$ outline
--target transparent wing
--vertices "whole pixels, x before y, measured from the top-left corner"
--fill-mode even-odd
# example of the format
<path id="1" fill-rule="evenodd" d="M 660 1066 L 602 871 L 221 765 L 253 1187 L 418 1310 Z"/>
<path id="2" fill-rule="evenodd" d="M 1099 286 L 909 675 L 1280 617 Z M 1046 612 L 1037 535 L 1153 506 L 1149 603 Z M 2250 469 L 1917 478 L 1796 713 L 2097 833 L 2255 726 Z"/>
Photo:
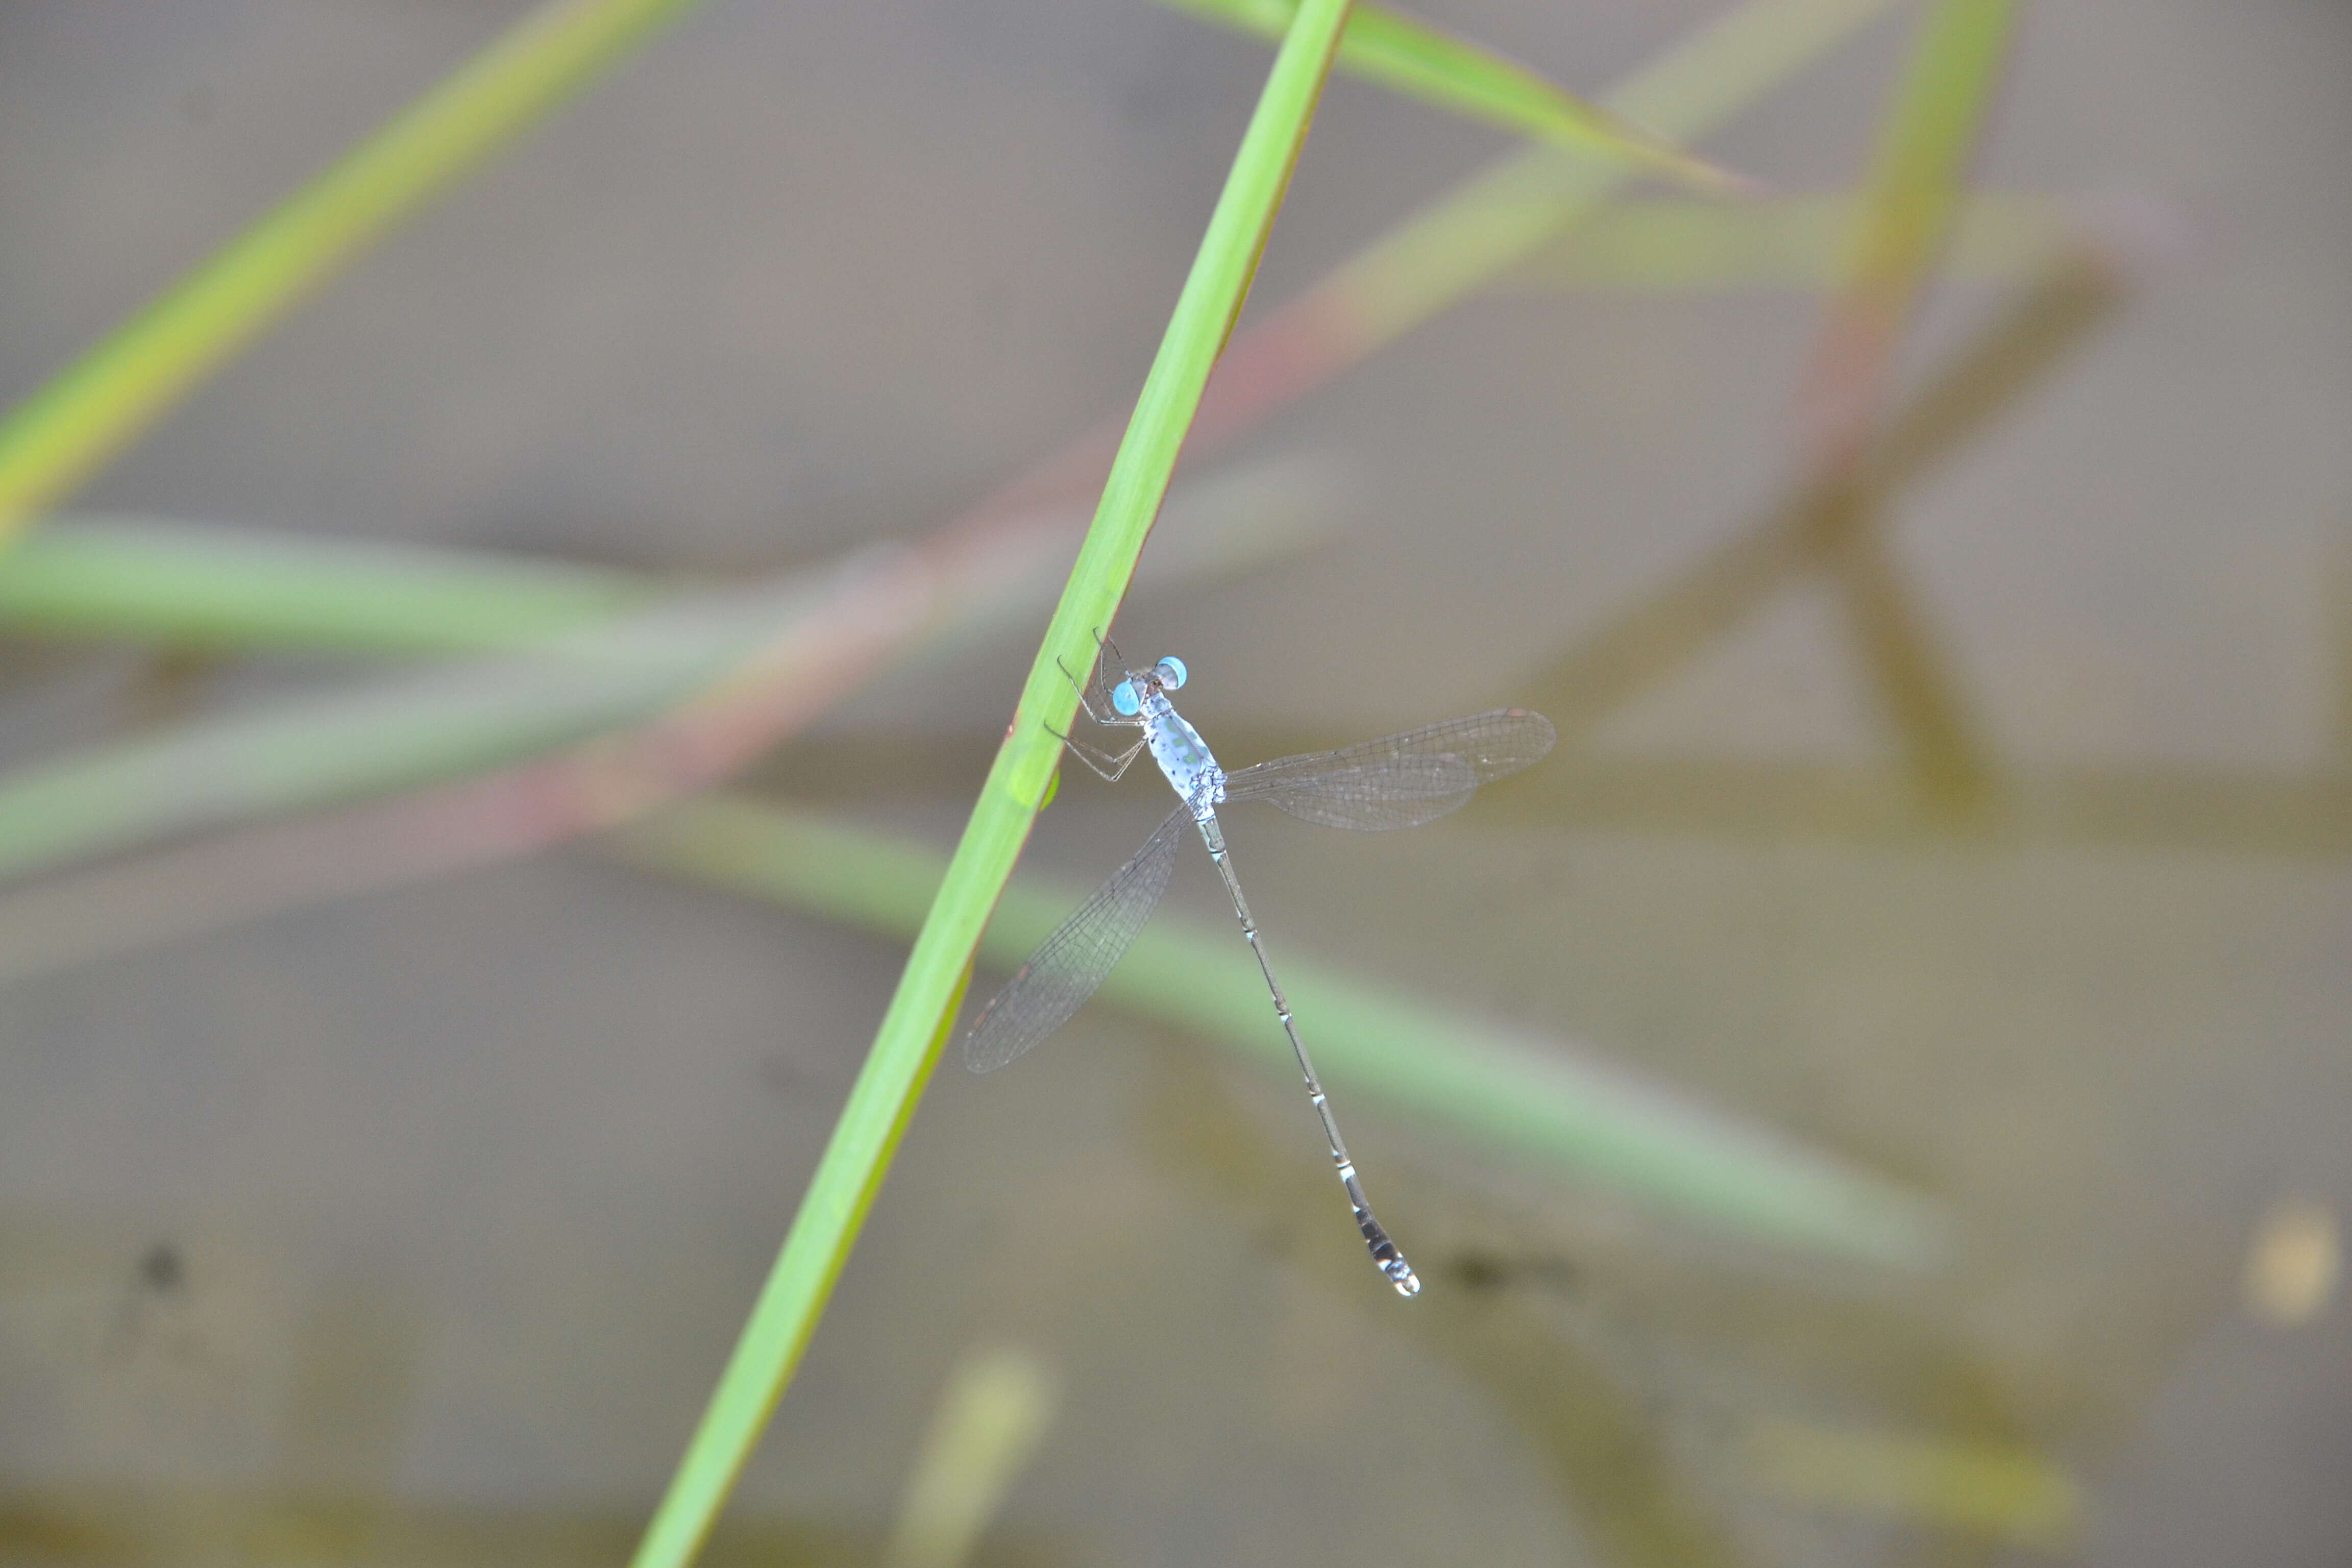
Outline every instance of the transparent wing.
<path id="1" fill-rule="evenodd" d="M 1509 708 L 1444 721 L 1328 752 L 1276 759 L 1228 775 L 1227 801 L 1263 801 L 1306 820 L 1334 826 L 1377 830 L 1413 826 L 1444 816 L 1465 803 L 1478 786 L 1524 768 L 1546 755 L 1557 742 L 1556 730 L 1546 718 L 1530 710 Z"/>
<path id="2" fill-rule="evenodd" d="M 1166 889 L 1182 835 L 1192 821 L 1189 808 L 1180 806 L 1148 839 L 1133 858 L 1049 936 L 976 1018 L 963 1037 L 963 1056 L 971 1071 L 985 1073 L 1005 1066 L 1059 1028 L 1084 1004 L 1135 939 Z"/>
<path id="3" fill-rule="evenodd" d="M 1463 759 L 1446 756 L 1410 756 L 1381 763 L 1329 767 L 1325 771 L 1276 783 L 1269 781 L 1237 798 L 1229 779 L 1227 799 L 1263 800 L 1294 816 L 1326 826 L 1360 829 L 1386 830 L 1417 826 L 1446 815 L 1466 803 L 1478 786 L 1475 773 Z"/>

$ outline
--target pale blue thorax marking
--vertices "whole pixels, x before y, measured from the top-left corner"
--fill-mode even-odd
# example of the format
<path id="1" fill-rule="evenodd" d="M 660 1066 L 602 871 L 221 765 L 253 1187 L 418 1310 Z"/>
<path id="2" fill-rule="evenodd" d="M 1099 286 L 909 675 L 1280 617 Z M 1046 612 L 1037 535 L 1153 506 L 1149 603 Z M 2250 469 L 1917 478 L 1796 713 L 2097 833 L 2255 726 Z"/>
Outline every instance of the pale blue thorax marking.
<path id="1" fill-rule="evenodd" d="M 1155 762 L 1180 798 L 1191 808 L 1196 820 L 1204 824 L 1213 819 L 1213 807 L 1225 800 L 1225 773 L 1195 729 L 1175 709 L 1163 691 L 1152 691 L 1140 704 L 1146 722 L 1146 742 Z"/>

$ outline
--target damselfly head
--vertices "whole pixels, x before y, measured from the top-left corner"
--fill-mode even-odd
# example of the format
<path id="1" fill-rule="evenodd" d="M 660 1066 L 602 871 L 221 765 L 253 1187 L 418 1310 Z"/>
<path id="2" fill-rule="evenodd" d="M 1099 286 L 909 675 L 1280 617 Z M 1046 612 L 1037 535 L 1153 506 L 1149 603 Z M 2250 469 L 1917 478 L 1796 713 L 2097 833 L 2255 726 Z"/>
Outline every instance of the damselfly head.
<path id="1" fill-rule="evenodd" d="M 1148 670 L 1129 670 L 1127 677 L 1111 689 L 1110 698 L 1113 708 L 1121 715 L 1132 717 L 1140 712 L 1144 701 L 1150 696 L 1159 692 L 1181 689 L 1188 678 L 1188 668 L 1181 658 L 1171 656 L 1162 658 Z"/>

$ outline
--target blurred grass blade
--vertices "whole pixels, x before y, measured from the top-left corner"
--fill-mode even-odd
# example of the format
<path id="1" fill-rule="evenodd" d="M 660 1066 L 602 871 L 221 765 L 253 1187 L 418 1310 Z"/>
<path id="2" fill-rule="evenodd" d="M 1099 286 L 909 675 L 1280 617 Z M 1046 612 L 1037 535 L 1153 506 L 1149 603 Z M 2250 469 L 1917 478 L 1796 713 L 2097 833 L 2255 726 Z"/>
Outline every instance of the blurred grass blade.
<path id="1" fill-rule="evenodd" d="M 968 1560 L 1052 1422 L 1057 1397 L 1056 1380 L 1049 1367 L 1025 1352 L 1005 1348 L 968 1353 L 956 1364 L 900 1500 L 898 1514 L 883 1557 L 884 1568 L 958 1568 Z"/>
<path id="2" fill-rule="evenodd" d="M 1124 595 L 1213 366 L 1234 325 L 1295 166 L 1348 15 L 1349 0 L 1301 0 L 1243 138 L 1115 458 L 1097 510 L 993 764 L 869 1051 L 769 1278 L 635 1558 L 636 1568 L 677 1568 L 696 1554 L 803 1352 L 944 1043 L 980 938 L 1053 778 L 1078 696 L 1065 669 L 1086 668 Z"/>
<path id="3" fill-rule="evenodd" d="M 1371 4 L 1356 5 L 1338 51 L 1337 68 L 1432 105 L 1525 136 L 1665 175 L 1696 188 L 1718 194 L 1751 188 L 1751 182 L 1674 147 L 1655 133 L 1604 108 L 1579 98 L 1507 58 L 1399 12 Z M 1202 18 L 1267 38 L 1280 38 L 1297 9 L 1297 0 L 1163 0 Z"/>
<path id="4" fill-rule="evenodd" d="M 41 869 L 186 829 L 325 804 L 553 746 L 563 748 L 472 777 L 289 823 L 253 827 L 0 896 L 0 982 L 65 968 L 173 938 L 527 854 L 626 819 L 721 780 L 802 725 L 924 629 L 936 634 L 896 674 L 918 681 L 975 628 L 1031 598 L 1051 564 L 1021 550 L 973 553 L 943 563 L 913 549 L 866 553 L 831 578 L 810 577 L 798 607 L 782 598 L 791 585 L 681 599 L 658 612 L 536 647 L 533 658 L 485 662 L 379 684 L 359 699 L 304 700 L 199 722 L 0 778 L 0 840 L 8 869 Z M 1197 532 L 1156 555 L 1148 577 L 1195 579 L 1293 548 L 1324 524 L 1309 509 L 1332 503 L 1318 464 L 1260 465 L 1192 485 L 1168 509 L 1214 508 Z"/>
<path id="5" fill-rule="evenodd" d="M 1851 461 L 1874 417 L 1893 353 L 1948 238 L 1993 90 L 1999 82 L 2014 20 L 2014 0 L 1932 0 L 1890 102 L 1885 127 L 1862 195 L 1863 215 L 1853 237 L 1846 277 L 1801 396 L 1803 422 L 1828 462 Z"/>
<path id="6" fill-rule="evenodd" d="M 1578 1058 L 1561 1041 L 1483 1024 L 1286 954 L 1284 983 L 1300 1014 L 1315 1018 L 1318 1060 L 1353 1094 L 1376 1096 L 1423 1129 L 1452 1134 L 1464 1146 L 1602 1182 L 1630 1198 L 1748 1240 L 1909 1269 L 1931 1265 L 1942 1250 L 1941 1220 L 1919 1198 L 1785 1140 L 1699 1109 L 1628 1075 Z M 941 879 L 940 857 L 929 847 L 864 831 L 819 815 L 721 795 L 684 803 L 606 839 L 607 847 L 631 863 L 684 875 L 897 937 L 914 931 Z M 1097 996 L 1150 1018 L 1202 1033 L 1276 1073 L 1296 1071 L 1278 1035 L 1268 1030 L 1263 990 L 1231 926 L 1187 921 L 1163 910 L 1107 980 Z M 1082 890 L 1052 889 L 1026 880 L 1005 889 L 981 952 L 1007 971 L 1019 964 L 1083 896 Z"/>
<path id="7" fill-rule="evenodd" d="M 1602 207 L 1498 280 L 1499 289 L 1688 291 L 1829 289 L 1843 281 L 1862 204 L 1851 195 L 1824 194 L 1730 204 L 1691 200 L 1624 201 Z M 1958 210 L 1942 268 L 1948 278 L 1972 284 L 2032 283 L 2075 239 L 2080 225 L 2069 204 L 2057 198 L 2012 192 L 1979 192 L 1967 197 Z"/>
<path id="8" fill-rule="evenodd" d="M 1808 468 L 1758 518 L 1569 643 L 1524 683 L 1528 696 L 1570 736 L 1585 734 L 1722 638 L 1773 595 L 1822 565 L 1838 532 L 1904 487 L 1918 484 L 1986 431 L 2081 350 L 2117 310 L 2123 294 L 2113 261 L 2095 250 L 2064 253 L 2035 285 L 1957 351 L 1882 422 L 1861 468 L 1850 476 Z M 1555 822 L 1599 805 L 1603 817 L 1638 800 L 1636 821 L 1689 821 L 1678 809 L 1715 817 L 1727 806 L 1785 823 L 1780 812 L 1801 802 L 1800 819 L 1816 830 L 1831 816 L 1855 825 L 1885 819 L 1883 810 L 1852 789 L 1819 789 L 1825 776 L 1811 772 L 1792 790 L 1788 772 L 1750 767 L 1727 773 L 1678 766 L 1675 773 L 1701 786 L 1696 791 L 1651 767 L 1596 769 L 1590 753 L 1572 767 L 1554 766 L 1502 796 L 1496 810 L 1530 812 Z M 2097 817 L 2145 830 L 2150 801 L 2168 795 L 2144 777 L 2131 810 L 2101 809 L 2089 802 L 2119 798 L 2099 788 L 2085 796 L 2064 787 L 2044 796 L 2038 830 L 2070 837 Z M 2220 808 L 2202 792 L 2194 812 L 2210 820 Z M 2261 813 L 2293 816 L 2273 800 Z"/>
<path id="9" fill-rule="evenodd" d="M 522 649 L 644 607 L 662 591 L 656 582 L 617 571 L 488 552 L 305 536 L 281 531 L 139 517 L 60 516 L 0 558 L 0 632 L 135 639 L 210 648 L 306 648 L 361 654 L 468 653 Z"/>
<path id="10" fill-rule="evenodd" d="M 2042 1455 L 2022 1445 L 1814 1424 L 1788 1419 L 1762 1418 L 1750 1420 L 1738 1438 L 1738 1467 L 1748 1484 L 1792 1503 L 1875 1518 L 1918 1523 L 2048 1552 L 2064 1552 L 2077 1542 L 2087 1510 L 2076 1485 Z"/>
<path id="11" fill-rule="evenodd" d="M 2014 0 L 1930 0 L 1893 97 L 1865 187 L 1846 281 L 1832 302 L 1819 349 L 1799 394 L 1797 415 L 1822 483 L 1824 553 L 1856 652 L 1901 740 L 1916 790 L 1934 810 L 1981 817 L 1998 791 L 1990 745 L 1927 609 L 1885 537 L 1879 502 L 1860 482 L 1892 377 L 1894 357 L 1947 240 L 1985 112 L 2004 60 L 2014 16 Z"/>
<path id="12" fill-rule="evenodd" d="M 1632 171 L 1545 145 L 1507 157 L 1464 183 L 1235 337 L 1221 361 L 1187 444 L 1196 457 L 1257 426 L 1267 415 L 1477 291 L 1542 243 L 1573 224 L 1632 177 Z M 1894 0 L 1748 0 L 1673 47 L 1620 84 L 1604 100 L 1611 110 L 1678 142 L 1696 142 L 1890 7 Z M 1099 484 L 1120 426 L 1106 422 L 1035 464 L 942 531 L 941 542 L 1001 533 L 1008 518 L 1038 512 Z"/>
<path id="13" fill-rule="evenodd" d="M 194 385 L 416 205 L 532 122 L 693 0 L 550 0 L 317 178 L 156 299 L 0 421 L 0 548 L 167 413 Z"/>
<path id="14" fill-rule="evenodd" d="M 382 794 L 530 756 L 632 723 L 600 747 L 478 779 L 472 795 L 433 795 L 348 816 L 331 849 L 310 824 L 293 837 L 320 849 L 317 880 L 264 879 L 278 898 L 297 902 L 363 889 L 362 866 L 404 880 L 429 868 L 526 850 L 615 819 L 578 804 L 585 796 L 643 809 L 714 781 L 770 746 L 776 724 L 803 721 L 861 672 L 843 668 L 853 648 L 863 661 L 918 627 L 939 633 L 903 670 L 909 680 L 1014 610 L 1047 598 L 1058 563 L 1033 552 L 999 551 L 944 573 L 913 551 L 866 552 L 842 567 L 747 589 L 703 593 L 533 641 L 525 651 L 200 720 L 0 775 L 0 880 L 189 831 Z M 216 592 L 205 582 L 222 539 L 166 526 L 116 539 L 134 563 L 110 588 L 151 586 L 166 619 L 220 611 L 242 637 L 302 629 L 303 605 L 358 601 L 382 582 L 385 605 L 363 614 L 354 631 L 449 641 L 498 636 L 495 616 L 535 608 L 549 624 L 633 586 L 617 574 L 481 562 L 460 554 L 229 534 L 229 568 L 261 552 L 267 567 Z M 1171 500 L 1171 514 L 1214 509 L 1185 540 L 1158 555 L 1150 577 L 1194 579 L 1294 548 L 1325 524 L 1332 486 L 1294 462 L 1217 474 Z M 0 959 L 0 976 L 16 976 L 123 947 L 191 929 L 187 887 L 156 868 L 151 899 L 97 898 L 112 914 L 103 931 L 56 914 L 38 941 Z M 230 886 L 234 844 L 199 857 L 218 923 L 269 911 Z M 726 735 L 698 742 L 693 767 L 667 759 L 666 731 L 681 723 Z M 3 585 L 15 560 L 36 563 L 74 533 L 48 530 L 0 567 Z M 446 851 L 417 842 L 427 822 L 452 840 Z M 168 579 L 184 559 L 198 586 L 184 593 Z M 538 821 L 513 820 L 518 797 L 538 801 Z M 465 822 L 462 799 L 472 798 L 488 820 Z M 71 888 L 58 890 L 70 908 L 89 903 Z M 150 904 L 161 927 L 124 904 Z M 380 858 L 371 837 L 399 846 Z M 107 888 L 148 874 L 134 867 Z"/>
<path id="15" fill-rule="evenodd" d="M 560 654 L 465 663 L 186 725 L 0 775 L 0 878 L 12 878 L 183 832 L 390 790 L 534 752 L 646 716 L 684 699 L 808 616 L 831 585 L 810 578 L 665 606 L 559 645 Z"/>
<path id="16" fill-rule="evenodd" d="M 59 515 L 0 559 L 0 634 L 107 637 L 214 650 L 294 650 L 385 655 L 594 651 L 595 641 L 565 636 L 685 594 L 652 576 L 553 559 L 474 550 L 343 539 L 175 519 Z M 1349 496 L 1340 466 L 1328 458 L 1297 456 L 1214 469 L 1172 491 L 1163 515 L 1171 536 L 1138 574 L 1138 585 L 1215 579 L 1296 555 L 1328 537 Z M 1027 627 L 1051 605 L 1067 559 L 1067 543 L 1047 526 L 1008 538 L 983 570 L 964 574 L 949 611 L 963 619 L 926 658 L 944 657 L 1017 621 Z"/>
<path id="17" fill-rule="evenodd" d="M 620 824 L 725 778 L 766 750 L 774 736 L 808 723 L 839 693 L 937 614 L 940 593 L 935 575 L 917 552 L 869 552 L 833 586 L 677 702 L 623 731 L 604 733 L 495 771 L 327 814 L 264 825 L 60 877 L 0 897 L 0 980 L 39 973 L 174 937 L 357 893 L 380 890 L 524 855 Z"/>
<path id="18" fill-rule="evenodd" d="M 1508 159 L 1370 247 L 1309 292 L 1235 338 L 1207 395 L 1190 446 L 1196 454 L 1251 426 L 1270 410 L 1473 292 L 1547 237 L 1571 224 L 1626 176 L 1538 148 Z M 1610 103 L 1677 136 L 1701 136 L 1884 10 L 1892 0 L 1751 0 L 1641 70 L 1611 95 Z M 1091 434 L 1036 466 L 934 535 L 930 550 L 952 573 L 965 570 L 976 551 L 1023 546 L 1057 532 L 1056 510 L 1101 480 L 1108 436 Z M 6 496 L 9 465 L 31 461 L 21 446 L 35 407 L 27 404 L 9 424 L 19 457 L 0 457 L 0 497 Z M 115 384 L 103 380 L 73 395 L 83 400 Z M 581 10 L 602 17 L 626 8 L 608 5 Z M 61 382 L 36 403 L 65 397 Z M 97 374 L 92 361 L 73 373 L 84 380 Z"/>
<path id="19" fill-rule="evenodd" d="M 1578 216 L 1626 176 L 1545 147 L 1515 156 L 1360 256 L 1318 288 L 1234 340 L 1188 444 L 1195 455 L 1467 293 Z M 779 689 L 741 696 L 741 724 L 773 724 L 763 738 L 772 742 L 954 611 L 1015 581 L 1061 533 L 1060 506 L 1100 467 L 1097 447 L 1087 437 L 937 532 L 919 549 L 923 584 L 908 583 L 907 595 L 934 596 L 932 611 L 899 617 L 900 635 L 877 637 L 839 615 L 855 603 L 819 605 L 811 612 L 840 630 L 839 646 L 824 657 L 754 659 L 751 665 Z M 283 890 L 277 904 L 256 893 L 237 907 L 253 914 L 293 901 L 363 890 L 362 868 L 393 880 L 540 847 L 605 817 L 572 809 L 572 784 L 542 788 L 540 821 L 512 819 L 520 780 L 488 781 L 467 796 L 496 820 L 466 821 L 459 796 L 438 797 L 345 822 L 345 835 L 294 834 L 303 844 L 333 846 L 308 879 L 280 868 L 266 880 Z M 1702 132 L 1877 14 L 1888 0 L 1754 0 L 1636 75 L 1612 100 L 1674 131 Z M 427 822 L 454 839 L 447 850 L 425 855 L 415 838 Z M 218 884 L 234 854 L 208 857 L 202 875 Z M 72 961 L 72 944 L 47 943 L 44 965 Z M 1084 659 L 1065 625 L 1055 634 L 1072 646 L 1049 651 Z M 1052 759 L 1031 757 L 1029 766 L 1041 788 Z M 1087 632 L 1110 618 L 1106 598 L 1089 624 Z M 160 928 L 177 931 L 193 922 L 184 913 Z M 358 837 L 380 830 L 388 844 L 361 844 Z M 839 591 L 853 601 L 867 588 L 847 584 Z M 274 840 L 256 848 L 275 856 Z M 63 858 L 43 849 L 44 864 Z"/>
<path id="20" fill-rule="evenodd" d="M 1626 176 L 1541 147 L 1511 158 L 1431 208 L 1233 342 L 1191 433 L 1188 448 L 1200 453 L 1464 296 L 1588 210 Z M 619 819 L 617 807 L 586 805 L 583 792 L 616 789 L 646 806 L 677 788 L 680 773 L 643 760 L 614 764 L 597 753 L 515 773 L 274 837 L 252 835 L 247 847 L 269 864 L 266 874 L 240 881 L 235 844 L 168 869 L 163 880 L 212 893 L 204 910 L 160 900 L 152 917 L 103 932 L 86 925 L 42 942 L 38 961 L 5 966 L 12 974 L 74 962 L 87 952 L 517 854 Z M 1059 537 L 1062 504 L 1102 473 L 1099 446 L 1087 436 L 937 531 L 916 551 L 881 622 L 866 625 L 877 599 L 871 584 L 849 582 L 811 609 L 812 626 L 832 627 L 830 644 L 788 637 L 792 655 L 756 653 L 733 675 L 724 709 L 730 753 L 784 736 L 958 608 L 1019 578 L 1039 541 Z M 1632 78 L 1611 100 L 1674 133 L 1700 134 L 1874 16 L 1888 0 L 1751 0 Z M 141 883 L 134 872 L 61 896 L 82 912 L 120 909 L 121 889 Z M 625 758 L 662 745 L 658 728 L 620 746 Z M 44 864 L 63 856 L 41 847 Z"/>
<path id="21" fill-rule="evenodd" d="M 1601 163 L 1540 145 L 1506 158 L 1421 211 L 1264 320 L 1227 354 L 1195 435 L 1203 443 L 1247 427 L 1265 414 L 1470 296 L 1594 208 L 1632 177 L 1624 165 Z M 1885 10 L 1892 0 L 1751 0 L 1678 44 L 1609 93 L 1610 109 L 1681 142 L 1695 142 Z M 1059 465 L 1065 471 L 1078 465 L 1075 452 Z"/>

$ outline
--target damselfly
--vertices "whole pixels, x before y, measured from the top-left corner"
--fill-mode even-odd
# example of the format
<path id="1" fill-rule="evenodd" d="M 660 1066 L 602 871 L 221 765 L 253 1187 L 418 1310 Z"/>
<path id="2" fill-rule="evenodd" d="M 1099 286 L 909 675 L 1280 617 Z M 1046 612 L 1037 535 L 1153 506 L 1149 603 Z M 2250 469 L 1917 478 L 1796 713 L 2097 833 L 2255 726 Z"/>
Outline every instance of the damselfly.
<path id="1" fill-rule="evenodd" d="M 1081 707 L 1098 726 L 1142 730 L 1135 743 L 1115 755 L 1066 735 L 1065 745 L 1102 776 L 1115 782 L 1147 748 L 1181 802 L 1129 861 L 1045 941 L 971 1025 L 962 1040 L 966 1063 L 976 1073 L 1004 1067 L 1056 1030 L 1088 998 L 1133 941 L 1163 894 L 1187 824 L 1197 829 L 1225 885 L 1245 938 L 1254 952 L 1326 1136 L 1331 1157 L 1376 1266 L 1406 1297 L 1419 1292 L 1419 1279 L 1374 1216 L 1234 873 L 1216 811 L 1219 805 L 1258 801 L 1324 826 L 1381 830 L 1418 826 L 1458 809 L 1481 784 L 1519 770 L 1547 755 L 1557 739 L 1551 722 L 1529 710 L 1504 709 L 1447 721 L 1332 751 L 1281 758 L 1227 773 L 1166 695 L 1186 683 L 1186 665 L 1171 657 L 1141 669 L 1124 669 L 1116 647 L 1106 642 L 1092 677 L 1080 685 Z"/>

